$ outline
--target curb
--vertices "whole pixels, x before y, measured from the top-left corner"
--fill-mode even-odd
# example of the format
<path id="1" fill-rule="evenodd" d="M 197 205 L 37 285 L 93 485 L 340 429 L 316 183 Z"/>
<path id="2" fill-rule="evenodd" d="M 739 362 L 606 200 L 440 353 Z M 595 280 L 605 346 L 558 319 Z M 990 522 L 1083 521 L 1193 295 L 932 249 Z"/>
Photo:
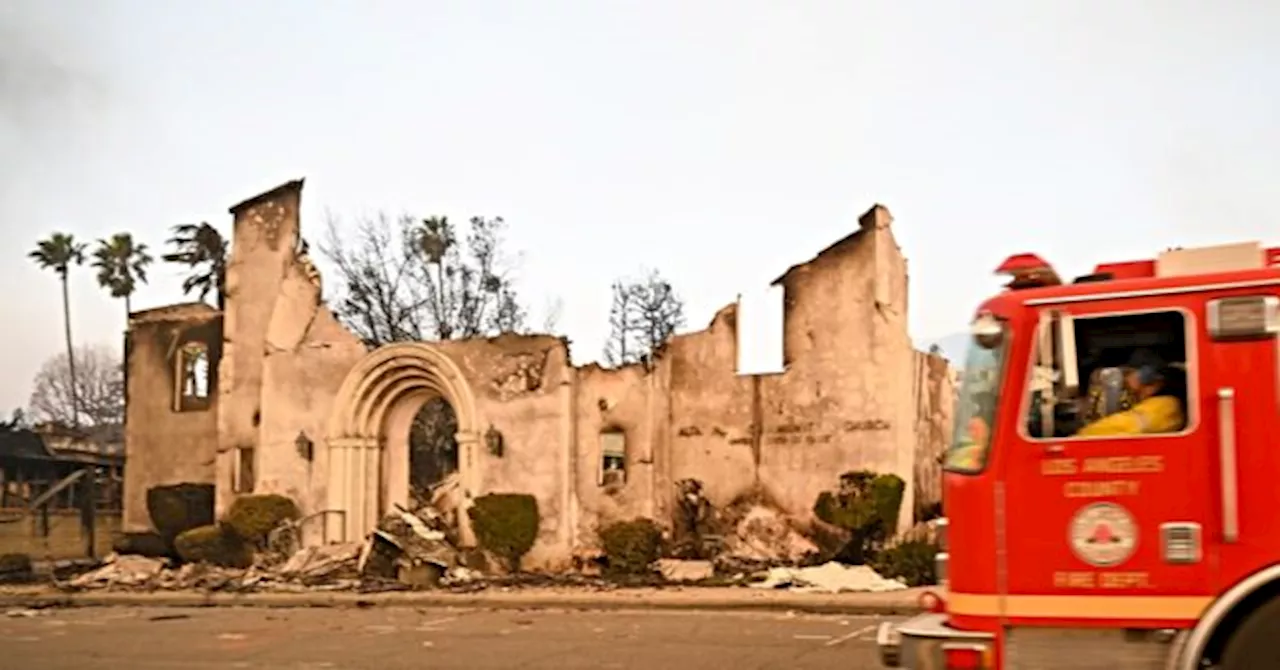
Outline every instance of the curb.
<path id="1" fill-rule="evenodd" d="M 0 607 L 32 609 L 126 607 L 172 608 L 228 607 L 265 608 L 335 608 L 414 607 L 507 610 L 572 610 L 605 611 L 767 612 L 788 611 L 815 614 L 882 616 L 914 615 L 923 610 L 913 602 L 869 602 L 835 596 L 744 597 L 700 596 L 689 597 L 687 591 L 675 598 L 646 593 L 599 597 L 577 594 L 490 593 L 484 594 L 404 593 L 327 593 L 313 594 L 279 593 L 232 594 L 222 593 L 121 593 L 0 595 Z"/>

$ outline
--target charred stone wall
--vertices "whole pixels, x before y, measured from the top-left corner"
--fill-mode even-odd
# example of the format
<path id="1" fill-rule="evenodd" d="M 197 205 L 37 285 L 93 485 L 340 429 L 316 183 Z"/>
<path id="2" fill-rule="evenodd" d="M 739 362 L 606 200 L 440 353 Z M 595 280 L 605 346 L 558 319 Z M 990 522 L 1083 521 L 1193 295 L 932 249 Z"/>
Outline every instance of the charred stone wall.
<path id="1" fill-rule="evenodd" d="M 219 414 L 218 511 L 224 510 L 237 495 L 248 493 L 279 493 L 293 498 L 309 513 L 324 509 L 327 475 L 323 451 L 331 402 L 348 371 L 367 353 L 365 348 L 354 335 L 344 328 L 322 302 L 320 276 L 302 250 L 299 210 L 303 181 L 291 182 L 232 207 L 234 226 L 231 259 L 227 270 L 226 335 Z"/>
<path id="2" fill-rule="evenodd" d="M 222 356 L 222 315 L 207 304 L 197 303 L 170 306 L 131 314 L 126 343 L 126 459 L 123 512 L 125 532 L 142 532 L 152 528 L 146 505 L 146 491 L 155 486 L 187 482 L 214 484 L 217 443 L 218 381 L 216 371 Z"/>
<path id="3" fill-rule="evenodd" d="M 955 398 L 955 387 L 951 368 L 946 359 L 939 355 L 922 352 L 914 352 L 914 400 L 916 424 L 914 466 L 915 470 L 915 509 L 917 522 L 928 507 L 942 502 L 942 457 L 952 438 Z"/>
<path id="4" fill-rule="evenodd" d="M 746 494 L 766 495 L 786 512 L 806 517 L 819 492 L 832 488 L 841 472 L 858 469 L 896 473 L 908 482 L 906 510 L 915 496 L 932 497 L 934 471 L 918 464 L 939 450 L 938 424 L 950 422 L 949 399 L 932 362 L 922 365 L 907 336 L 907 264 L 893 239 L 888 212 L 877 205 L 859 220 L 859 230 L 778 278 L 785 290 L 785 373 L 763 376 L 736 375 L 736 308 L 721 309 L 706 330 L 677 336 L 650 363 L 613 370 L 571 366 L 566 340 L 541 334 L 429 343 L 466 379 L 445 384 L 467 399 L 463 497 L 495 492 L 525 492 L 537 496 L 543 523 L 530 565 L 562 563 L 572 548 L 593 542 L 595 529 L 611 521 L 639 516 L 669 519 L 678 479 L 697 478 L 711 501 L 721 507 Z M 370 401 L 381 409 L 361 435 L 334 434 L 332 419 L 350 408 L 363 367 L 401 364 L 399 355 L 375 359 L 322 303 L 320 277 L 300 248 L 300 181 L 284 185 L 231 208 L 235 219 L 224 316 L 206 307 L 179 306 L 135 316 L 130 335 L 129 457 L 126 524 L 146 525 L 138 504 L 149 485 L 181 481 L 216 482 L 219 512 L 243 493 L 280 493 L 296 499 L 306 514 L 324 513 L 334 500 L 375 501 L 380 511 L 407 500 L 409 469 L 408 425 L 432 392 L 429 384 Z M 180 347 L 185 332 L 207 341 L 216 381 L 201 406 L 175 412 L 173 348 Z M 333 480 L 359 494 L 327 495 Z M 334 445 L 343 453 L 340 467 L 329 460 Z M 307 536 L 312 543 L 327 526 L 321 522 Z M 490 447 L 488 434 L 500 435 L 501 448 Z"/>

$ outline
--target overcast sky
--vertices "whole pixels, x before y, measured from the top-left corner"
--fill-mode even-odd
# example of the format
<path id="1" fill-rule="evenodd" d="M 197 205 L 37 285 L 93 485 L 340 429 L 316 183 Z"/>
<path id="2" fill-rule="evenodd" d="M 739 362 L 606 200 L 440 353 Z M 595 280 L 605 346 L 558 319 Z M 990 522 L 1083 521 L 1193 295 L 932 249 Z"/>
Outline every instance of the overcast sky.
<path id="1" fill-rule="evenodd" d="M 1280 159 L 1280 3 L 1170 0 L 989 1 L 721 0 L 328 1 L 316 0 L 5 0 L 0 3 L 0 283 L 7 331 L 0 357 L 0 409 L 25 404 L 33 372 L 63 341 L 57 280 L 24 258 L 37 239 L 59 229 L 89 240 L 126 229 L 156 247 L 174 223 L 203 220 L 229 227 L 228 205 L 290 179 L 305 177 L 303 228 L 315 238 L 323 209 L 348 214 L 385 209 L 454 216 L 501 215 L 511 224 L 510 247 L 524 253 L 520 286 L 538 313 L 548 298 L 564 299 L 562 322 L 579 361 L 595 359 L 605 339 L 609 281 L 647 265 L 663 270 L 687 298 L 690 323 L 701 328 L 716 309 L 854 229 L 857 215 L 878 201 L 892 209 L 898 240 L 910 260 L 912 334 L 920 341 L 962 330 L 976 302 L 999 286 L 991 271 L 1008 254 L 1035 250 L 1068 274 L 1086 271 L 1095 261 L 1147 257 L 1168 246 L 1259 239 L 1278 242 Z M 78 342 L 120 344 L 123 307 L 96 287 L 87 267 L 73 276 L 73 324 Z M 180 300 L 176 272 L 160 267 L 134 303 L 143 309 Z"/>

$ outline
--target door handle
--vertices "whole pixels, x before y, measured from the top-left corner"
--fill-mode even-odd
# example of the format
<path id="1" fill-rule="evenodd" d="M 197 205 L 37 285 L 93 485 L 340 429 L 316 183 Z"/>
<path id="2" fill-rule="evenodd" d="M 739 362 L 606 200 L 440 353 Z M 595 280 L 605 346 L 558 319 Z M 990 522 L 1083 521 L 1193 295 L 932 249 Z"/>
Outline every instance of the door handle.
<path id="1" fill-rule="evenodd" d="M 1239 537 L 1238 482 L 1238 473 L 1235 418 L 1235 390 L 1230 387 L 1218 388 L 1219 422 L 1219 454 L 1221 477 L 1222 530 L 1224 542 L 1235 543 Z"/>

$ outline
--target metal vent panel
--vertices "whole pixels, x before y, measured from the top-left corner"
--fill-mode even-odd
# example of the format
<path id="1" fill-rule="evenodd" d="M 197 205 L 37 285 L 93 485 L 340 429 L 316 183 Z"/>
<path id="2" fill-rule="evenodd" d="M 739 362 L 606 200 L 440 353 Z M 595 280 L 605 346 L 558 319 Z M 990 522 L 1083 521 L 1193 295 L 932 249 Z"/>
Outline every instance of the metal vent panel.
<path id="1" fill-rule="evenodd" d="M 1126 670 L 1163 670 L 1171 647 L 1156 631 L 1131 631 L 1119 629 L 1097 629 L 1016 627 L 1008 630 L 1005 650 L 1008 670 L 1110 670 L 1122 668 Z"/>

